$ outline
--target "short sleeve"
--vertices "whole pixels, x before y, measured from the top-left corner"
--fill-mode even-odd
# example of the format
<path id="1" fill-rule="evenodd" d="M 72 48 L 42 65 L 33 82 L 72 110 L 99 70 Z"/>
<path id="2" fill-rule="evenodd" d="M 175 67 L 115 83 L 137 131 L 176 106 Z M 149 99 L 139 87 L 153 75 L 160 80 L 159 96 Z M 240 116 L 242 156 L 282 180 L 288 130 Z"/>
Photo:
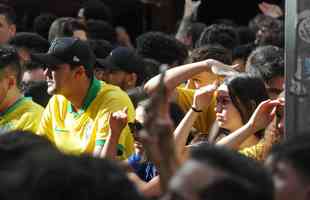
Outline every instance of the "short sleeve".
<path id="1" fill-rule="evenodd" d="M 54 142 L 53 137 L 52 116 L 52 101 L 50 101 L 44 110 L 42 115 L 36 134 L 37 132 L 37 135 L 43 136 L 47 138 L 52 142 Z"/>
<path id="2" fill-rule="evenodd" d="M 212 125 L 215 120 L 215 113 L 214 109 L 216 104 L 216 97 L 214 94 L 210 103 L 209 107 L 205 108 L 202 113 L 200 113 L 194 124 L 194 127 L 199 131 L 206 134 L 208 133 Z M 177 90 L 177 104 L 181 107 L 182 111 L 186 113 L 190 108 L 191 108 L 194 96 L 195 90 L 191 89 L 187 89 L 182 87 L 178 87 Z"/>

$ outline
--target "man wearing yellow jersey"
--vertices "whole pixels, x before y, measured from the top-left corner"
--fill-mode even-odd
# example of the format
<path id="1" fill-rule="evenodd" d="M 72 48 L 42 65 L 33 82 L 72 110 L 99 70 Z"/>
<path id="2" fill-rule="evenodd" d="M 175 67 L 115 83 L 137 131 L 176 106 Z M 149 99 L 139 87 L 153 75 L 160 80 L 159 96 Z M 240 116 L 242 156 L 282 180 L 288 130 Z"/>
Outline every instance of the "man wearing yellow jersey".
<path id="1" fill-rule="evenodd" d="M 54 95 L 49 102 L 43 114 L 38 133 L 45 136 L 50 140 L 62 151 L 66 153 L 79 155 L 85 153 L 100 156 L 107 137 L 109 134 L 109 126 L 108 122 L 110 113 L 123 109 L 127 106 L 129 122 L 134 120 L 134 108 L 127 94 L 117 87 L 105 83 L 94 78 L 93 72 L 93 68 L 95 61 L 95 57 L 87 42 L 74 38 L 66 37 L 64 38 L 57 38 L 53 41 L 49 50 L 46 54 L 35 54 L 31 57 L 36 61 L 46 66 L 45 73 L 48 86 L 48 93 Z M 132 154 L 133 150 L 133 138 L 129 130 L 128 126 L 125 127 L 118 142 L 117 155 L 121 158 L 125 158 Z"/>
<path id="2" fill-rule="evenodd" d="M 165 84 L 168 90 L 174 90 L 174 99 L 184 112 L 186 112 L 191 108 L 193 101 L 195 90 L 201 87 L 212 83 L 217 80 L 218 81 L 224 79 L 218 75 L 214 74 L 211 70 L 211 66 L 208 65 L 210 63 L 210 65 L 214 64 L 216 62 L 211 62 L 208 63 L 204 60 L 210 59 L 214 59 L 226 64 L 231 64 L 232 60 L 231 55 L 227 49 L 218 45 L 206 45 L 206 46 L 198 48 L 194 50 L 189 58 L 189 62 L 194 63 L 187 66 L 177 67 L 171 69 L 167 71 L 167 76 L 165 80 Z M 197 120 L 195 122 L 194 126 L 198 131 L 203 133 L 208 134 L 212 125 L 215 120 L 215 113 L 214 109 L 215 105 L 215 95 L 209 106 L 203 110 L 203 112 L 199 113 Z M 145 88 L 146 92 L 151 93 L 157 90 L 158 86 L 159 75 L 150 80 L 145 84 Z M 186 82 L 187 81 L 185 88 L 179 84 Z"/>
<path id="3" fill-rule="evenodd" d="M 210 68 L 201 62 L 208 59 L 214 59 L 219 61 L 228 65 L 232 63 L 232 58 L 231 54 L 228 50 L 221 46 L 217 45 L 207 45 L 193 50 L 189 58 L 189 63 L 197 63 L 199 62 L 203 64 L 203 66 L 178 67 L 168 70 L 167 75 L 168 75 L 165 80 L 166 86 L 168 90 L 175 90 L 174 95 L 175 101 L 181 108 L 183 112 L 187 112 L 191 108 L 193 101 L 195 90 L 201 87 L 212 83 L 217 80 L 218 81 L 222 80 L 223 78 L 213 73 Z M 215 95 L 211 102 L 212 103 L 199 114 L 195 122 L 194 126 L 199 132 L 203 133 L 208 134 L 212 125 L 215 120 L 215 113 L 214 109 L 215 105 Z M 145 86 L 145 90 L 149 93 L 156 91 L 157 85 L 158 77 L 156 77 L 147 82 Z M 186 82 L 184 81 L 188 81 L 185 87 L 179 84 Z"/>
<path id="4" fill-rule="evenodd" d="M 31 99 L 23 97 L 19 87 L 21 82 L 21 76 L 22 72 L 20 63 L 20 59 L 17 51 L 14 47 L 6 45 L 1 45 L 0 48 L 0 134 L 10 131 L 15 130 L 25 130 L 29 131 L 36 132 L 38 127 L 43 109 L 41 106 L 33 102 Z"/>

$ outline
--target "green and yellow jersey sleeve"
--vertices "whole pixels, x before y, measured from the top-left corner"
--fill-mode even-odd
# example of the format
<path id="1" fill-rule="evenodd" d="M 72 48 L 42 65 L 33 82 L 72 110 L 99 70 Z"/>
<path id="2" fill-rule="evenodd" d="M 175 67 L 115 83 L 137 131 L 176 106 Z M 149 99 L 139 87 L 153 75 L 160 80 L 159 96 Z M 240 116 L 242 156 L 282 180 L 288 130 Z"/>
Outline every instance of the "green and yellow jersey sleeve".
<path id="1" fill-rule="evenodd" d="M 78 155 L 86 153 L 87 154 L 92 154 L 96 146 L 103 146 L 109 130 L 109 124 L 108 122 L 110 113 L 120 110 L 127 106 L 128 110 L 128 118 L 129 122 L 133 121 L 135 116 L 134 108 L 127 94 L 117 87 L 107 84 L 97 80 L 94 80 L 82 108 L 78 111 L 74 112 L 71 104 L 65 97 L 58 95 L 53 96 L 45 110 L 39 128 L 38 134 L 46 136 L 50 140 L 62 151 L 65 153 Z M 134 147 L 133 148 L 134 140 L 127 126 L 123 131 L 119 140 L 118 149 L 118 154 L 120 159 L 124 159 L 133 153 Z"/>
<path id="2" fill-rule="evenodd" d="M 5 132 L 17 130 L 30 131 L 35 133 L 37 130 L 39 125 L 43 110 L 43 107 L 42 107 L 31 100 L 30 98 L 22 97 L 4 112 L 0 114 L 0 133 L 5 133 Z"/>

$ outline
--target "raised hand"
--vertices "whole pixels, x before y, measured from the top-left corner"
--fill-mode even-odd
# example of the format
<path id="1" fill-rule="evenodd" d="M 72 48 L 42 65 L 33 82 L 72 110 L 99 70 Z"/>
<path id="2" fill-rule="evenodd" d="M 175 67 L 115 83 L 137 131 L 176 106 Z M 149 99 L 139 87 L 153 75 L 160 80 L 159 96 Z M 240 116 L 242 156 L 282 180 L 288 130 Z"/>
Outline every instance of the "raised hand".
<path id="1" fill-rule="evenodd" d="M 191 0 L 185 0 L 184 11 L 184 16 L 182 17 L 190 17 L 197 12 L 198 9 L 201 3 L 201 1 L 194 1 L 194 2 Z"/>
<path id="2" fill-rule="evenodd" d="M 261 10 L 264 15 L 269 16 L 275 18 L 277 18 L 283 16 L 283 12 L 281 8 L 278 5 L 266 3 L 267 2 L 263 2 L 258 5 L 260 10 Z"/>
<path id="3" fill-rule="evenodd" d="M 206 60 L 205 61 L 206 65 L 208 69 L 206 70 L 210 71 L 210 70 L 215 74 L 223 76 L 232 76 L 237 74 L 240 73 L 236 70 L 238 66 L 238 64 L 234 65 L 228 65 L 216 60 L 212 59 L 208 59 Z"/>
<path id="4" fill-rule="evenodd" d="M 184 8 L 184 17 L 183 15 L 184 19 L 186 17 L 191 17 L 193 13 L 193 9 L 192 0 L 185 0 L 184 3 L 185 1 Z"/>
<path id="5" fill-rule="evenodd" d="M 128 122 L 128 114 L 127 116 L 128 109 L 126 106 L 124 109 L 120 111 L 114 112 L 110 115 L 109 121 L 110 129 L 112 135 L 116 135 L 119 136 L 124 128 L 125 128 Z"/>
<path id="6" fill-rule="evenodd" d="M 216 83 L 199 88 L 201 89 L 196 90 L 193 101 L 193 107 L 199 110 L 203 110 L 206 107 L 208 107 L 211 101 L 213 94 L 217 88 L 218 87 L 218 83 L 216 81 Z"/>
<path id="7" fill-rule="evenodd" d="M 280 105 L 281 104 L 279 100 L 268 100 L 261 102 L 252 115 L 248 123 L 255 133 L 256 132 L 266 128 L 271 122 L 274 118 L 275 116 L 276 106 Z"/>
<path id="8" fill-rule="evenodd" d="M 201 0 L 197 1 L 192 2 L 193 12 L 193 19 L 196 20 L 197 19 L 198 9 L 201 4 Z"/>

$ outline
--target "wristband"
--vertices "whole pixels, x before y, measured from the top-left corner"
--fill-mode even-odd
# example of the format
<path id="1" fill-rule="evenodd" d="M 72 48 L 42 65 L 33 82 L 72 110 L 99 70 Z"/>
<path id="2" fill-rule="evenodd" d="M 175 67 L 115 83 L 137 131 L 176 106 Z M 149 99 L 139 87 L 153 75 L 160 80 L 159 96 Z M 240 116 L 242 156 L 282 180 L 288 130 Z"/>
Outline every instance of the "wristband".
<path id="1" fill-rule="evenodd" d="M 192 106 L 191 108 L 193 111 L 198 113 L 203 112 L 202 110 L 198 110 L 198 109 Z"/>

